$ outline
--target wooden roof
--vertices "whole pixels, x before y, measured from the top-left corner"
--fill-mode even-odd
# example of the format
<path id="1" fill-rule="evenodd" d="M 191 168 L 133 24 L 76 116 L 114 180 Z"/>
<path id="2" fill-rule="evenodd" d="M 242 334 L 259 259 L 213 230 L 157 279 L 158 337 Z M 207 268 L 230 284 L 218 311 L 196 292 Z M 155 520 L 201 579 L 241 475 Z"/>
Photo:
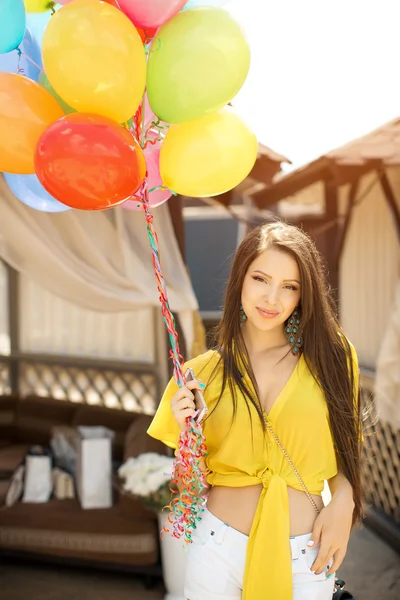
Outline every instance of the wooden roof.
<path id="1" fill-rule="evenodd" d="M 252 197 L 258 207 L 264 208 L 294 194 L 304 188 L 312 185 L 319 181 L 333 181 L 338 185 L 353 181 L 363 174 L 373 169 L 391 165 L 400 165 L 400 119 L 396 119 L 384 125 L 368 134 L 327 153 L 319 158 L 298 169 L 286 174 L 276 176 L 273 182 L 265 189 L 254 193 Z"/>
<path id="2" fill-rule="evenodd" d="M 277 153 L 263 144 L 258 143 L 259 151 L 255 165 L 247 178 L 233 190 L 222 195 L 213 197 L 213 201 L 216 201 L 225 206 L 236 203 L 241 202 L 241 195 L 248 193 L 252 194 L 252 189 L 253 191 L 264 189 L 270 186 L 275 175 L 281 171 L 281 163 L 291 164 L 291 161 L 283 155 Z M 205 201 L 200 198 L 191 198 L 185 197 L 184 202 L 185 206 L 203 206 Z"/>

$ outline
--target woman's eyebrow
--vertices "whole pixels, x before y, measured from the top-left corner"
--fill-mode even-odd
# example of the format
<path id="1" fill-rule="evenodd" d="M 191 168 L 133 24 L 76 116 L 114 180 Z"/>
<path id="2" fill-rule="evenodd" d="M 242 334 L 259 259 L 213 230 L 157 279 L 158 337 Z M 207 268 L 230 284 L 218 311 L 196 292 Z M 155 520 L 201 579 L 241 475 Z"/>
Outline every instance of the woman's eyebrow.
<path id="1" fill-rule="evenodd" d="M 259 273 L 266 277 L 271 279 L 272 277 L 269 275 L 260 270 L 255 270 L 254 273 Z M 299 281 L 295 279 L 289 279 L 287 280 L 283 280 L 284 283 L 291 282 L 295 282 L 299 284 L 300 286 L 300 281 Z"/>

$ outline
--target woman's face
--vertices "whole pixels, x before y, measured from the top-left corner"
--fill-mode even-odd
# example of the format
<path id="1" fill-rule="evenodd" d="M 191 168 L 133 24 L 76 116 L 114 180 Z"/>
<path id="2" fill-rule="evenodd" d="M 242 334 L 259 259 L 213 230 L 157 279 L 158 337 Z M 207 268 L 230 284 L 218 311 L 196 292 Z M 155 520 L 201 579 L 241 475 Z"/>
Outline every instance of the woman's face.
<path id="1" fill-rule="evenodd" d="M 245 276 L 242 291 L 242 306 L 249 322 L 258 329 L 268 331 L 282 326 L 298 305 L 301 297 L 301 290 L 300 273 L 296 260 L 286 253 L 275 249 L 268 249 L 252 262 Z"/>

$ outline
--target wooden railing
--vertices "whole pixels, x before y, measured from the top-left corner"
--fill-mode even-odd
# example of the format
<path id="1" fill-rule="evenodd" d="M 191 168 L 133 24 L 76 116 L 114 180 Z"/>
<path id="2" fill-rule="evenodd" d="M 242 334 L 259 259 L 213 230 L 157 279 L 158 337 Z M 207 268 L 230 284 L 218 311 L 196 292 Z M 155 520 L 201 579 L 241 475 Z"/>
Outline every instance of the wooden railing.
<path id="1" fill-rule="evenodd" d="M 362 406 L 368 412 L 365 420 L 364 451 L 362 466 L 362 472 L 366 503 L 366 524 L 373 529 L 393 547 L 400 552 L 400 430 L 393 427 L 389 424 L 378 421 L 373 397 L 374 381 L 374 372 L 362 370 L 361 374 Z"/>
<path id="2" fill-rule="evenodd" d="M 155 365 L 118 362 L 61 356 L 29 354 L 14 354 L 10 356 L 0 356 L 0 395 L 14 393 L 23 396 L 33 394 L 81 403 L 96 404 L 118 409 L 154 414 L 158 404 L 161 390 L 159 373 Z"/>

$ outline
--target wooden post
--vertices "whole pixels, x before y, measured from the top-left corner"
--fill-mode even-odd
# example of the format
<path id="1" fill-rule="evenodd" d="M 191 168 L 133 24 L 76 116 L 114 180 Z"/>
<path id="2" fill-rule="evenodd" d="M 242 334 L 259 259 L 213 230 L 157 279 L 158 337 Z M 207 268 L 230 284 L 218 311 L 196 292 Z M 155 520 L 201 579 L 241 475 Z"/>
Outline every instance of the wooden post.
<path id="1" fill-rule="evenodd" d="M 168 201 L 169 211 L 175 235 L 182 258 L 186 266 L 185 228 L 185 225 L 183 217 L 183 198 L 178 194 L 177 196 L 172 196 Z M 187 356 L 184 336 L 180 326 L 179 320 L 176 314 L 174 314 L 176 329 L 179 337 L 180 351 L 183 356 Z M 165 343 L 164 348 L 166 348 L 166 356 L 169 356 L 169 341 L 168 336 L 165 336 Z M 168 366 L 171 376 L 173 366 L 171 361 L 169 361 Z"/>
<path id="2" fill-rule="evenodd" d="M 336 251 L 338 263 L 340 267 L 340 263 L 347 235 L 351 222 L 353 211 L 356 201 L 356 197 L 359 185 L 359 181 L 358 179 L 351 184 L 347 200 L 346 212 L 343 225 L 342 225 L 340 233 L 338 237 L 337 251 Z"/>
<path id="3" fill-rule="evenodd" d="M 10 347 L 10 369 L 9 376 L 11 391 L 14 395 L 19 393 L 19 380 L 20 378 L 19 359 L 18 355 L 20 350 L 19 335 L 19 278 L 18 272 L 6 263 L 8 279 L 8 309 L 9 325 Z"/>
<path id="4" fill-rule="evenodd" d="M 400 212 L 393 190 L 386 173 L 383 169 L 379 174 L 381 186 L 385 196 L 389 209 L 391 212 L 395 229 L 400 242 Z"/>
<path id="5" fill-rule="evenodd" d="M 171 219 L 176 239 L 183 259 L 186 264 L 185 232 L 185 228 L 183 216 L 183 201 L 181 195 L 173 196 L 168 200 L 168 206 Z"/>
<path id="6" fill-rule="evenodd" d="M 339 291 L 339 258 L 336 251 L 338 240 L 339 229 L 338 224 L 338 192 L 336 183 L 331 179 L 324 181 L 325 205 L 325 218 L 327 223 L 332 223 L 331 227 L 326 232 L 326 259 L 328 267 L 329 280 L 332 290 L 333 297 L 338 305 Z"/>

